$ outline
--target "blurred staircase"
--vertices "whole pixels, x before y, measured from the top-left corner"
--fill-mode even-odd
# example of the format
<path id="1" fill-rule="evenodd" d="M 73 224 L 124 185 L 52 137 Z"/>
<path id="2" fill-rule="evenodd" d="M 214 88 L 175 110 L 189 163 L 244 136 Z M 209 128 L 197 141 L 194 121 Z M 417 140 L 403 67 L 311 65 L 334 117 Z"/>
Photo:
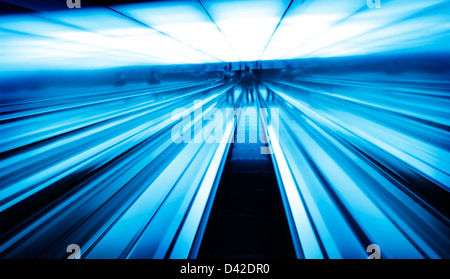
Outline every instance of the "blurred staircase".
<path id="1" fill-rule="evenodd" d="M 242 117 L 237 123 L 235 138 L 237 133 L 245 132 L 246 138 L 245 143 L 232 143 L 212 208 L 197 258 L 257 259 L 295 258 L 296 257 L 273 165 L 270 154 L 261 154 L 268 149 L 267 144 L 260 142 L 258 135 L 258 143 L 249 143 L 249 135 L 257 135 L 262 127 L 260 121 L 249 121 L 247 125 Z"/>

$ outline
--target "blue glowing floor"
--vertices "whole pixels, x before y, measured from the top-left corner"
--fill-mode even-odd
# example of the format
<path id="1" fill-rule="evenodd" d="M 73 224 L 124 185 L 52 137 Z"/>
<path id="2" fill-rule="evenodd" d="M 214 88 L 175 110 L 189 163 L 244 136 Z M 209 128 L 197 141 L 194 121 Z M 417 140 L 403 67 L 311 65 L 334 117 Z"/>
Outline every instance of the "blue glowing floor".
<path id="1" fill-rule="evenodd" d="M 1 256 L 7 258 L 27 257 L 65 258 L 67 245 L 75 243 L 81 247 L 83 257 L 133 258 L 139 249 L 145 248 L 145 257 L 187 257 L 206 205 L 206 201 L 221 166 L 217 163 L 227 156 L 227 150 L 221 142 L 173 142 L 173 128 L 178 119 L 173 119 L 173 111 L 183 106 L 188 116 L 192 116 L 192 140 L 196 132 L 194 127 L 199 120 L 206 127 L 219 120 L 207 117 L 212 109 L 232 108 L 225 95 L 234 82 L 210 81 L 192 81 L 166 82 L 156 85 L 137 84 L 118 87 L 79 88 L 61 95 L 52 90 L 37 90 L 3 101 L 0 130 L 3 136 L 0 144 Z M 258 88 L 258 98 L 270 108 L 279 108 L 279 121 L 272 120 L 267 129 L 278 129 L 278 135 L 268 132 L 273 150 L 271 155 L 277 172 L 286 210 L 295 242 L 299 243 L 302 258 L 367 258 L 366 246 L 377 243 L 384 258 L 448 258 L 449 236 L 448 210 L 449 172 L 449 82 L 426 79 L 380 75 L 370 77 L 350 74 L 338 76 L 321 75 L 303 76 L 287 79 L 265 79 Z M 235 122 L 233 117 L 223 119 L 223 125 L 234 129 Z M 203 111 L 203 120 L 194 118 L 200 104 Z M 233 90 L 237 101 L 242 91 L 237 85 Z M 267 101 L 267 90 L 273 90 L 275 97 Z M 230 137 L 231 129 L 223 132 L 223 137 Z"/>

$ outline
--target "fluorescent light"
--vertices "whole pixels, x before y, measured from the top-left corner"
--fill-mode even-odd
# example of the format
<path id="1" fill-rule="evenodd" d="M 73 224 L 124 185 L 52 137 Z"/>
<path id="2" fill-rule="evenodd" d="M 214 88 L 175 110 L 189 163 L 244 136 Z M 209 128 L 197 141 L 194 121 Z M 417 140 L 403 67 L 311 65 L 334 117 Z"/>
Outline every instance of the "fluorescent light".
<path id="1" fill-rule="evenodd" d="M 234 48 L 241 61 L 251 61 L 258 60 L 263 50 L 290 1 L 202 1 L 206 9 L 220 28 L 224 35 Z"/>

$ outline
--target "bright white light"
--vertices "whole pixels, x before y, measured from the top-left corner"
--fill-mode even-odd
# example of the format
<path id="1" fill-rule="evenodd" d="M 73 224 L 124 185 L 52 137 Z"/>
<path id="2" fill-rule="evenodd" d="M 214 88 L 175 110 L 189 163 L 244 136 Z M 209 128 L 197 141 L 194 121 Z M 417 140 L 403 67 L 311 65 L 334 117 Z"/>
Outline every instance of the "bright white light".
<path id="1" fill-rule="evenodd" d="M 307 44 L 311 41 L 315 41 L 316 37 L 347 17 L 352 14 L 365 5 L 359 0 L 351 0 L 343 2 L 331 2 L 327 0 L 318 0 L 306 5 L 299 2 L 294 2 L 294 6 L 290 8 L 277 31 L 274 35 L 262 58 L 264 60 L 278 59 L 290 51 L 298 49 Z"/>
<path id="2" fill-rule="evenodd" d="M 130 16 L 188 45 L 194 48 L 202 51 L 207 55 L 209 60 L 224 61 L 238 61 L 237 57 L 230 46 L 227 42 L 214 23 L 203 10 L 198 2 L 176 2 L 171 1 L 162 3 L 151 3 L 123 6 L 116 8 L 121 12 Z"/>
<path id="3" fill-rule="evenodd" d="M 113 11 L 103 8 L 93 8 L 89 9 L 75 9 L 70 12 L 64 11 L 54 12 L 46 14 L 47 18 L 54 20 L 81 28 L 88 31 L 109 35 L 129 35 L 145 33 L 147 28 L 134 21 L 119 15 Z"/>
<path id="4" fill-rule="evenodd" d="M 411 17 L 416 19 L 422 16 L 421 12 L 426 11 L 427 8 L 443 3 L 443 0 L 425 1 L 419 1 L 399 0 L 383 3 L 381 9 L 366 9 L 354 14 L 348 14 L 348 18 L 329 28 L 324 32 L 307 41 L 306 40 L 296 48 L 282 57 L 286 59 L 302 57 L 327 57 L 336 56 L 374 53 L 380 51 L 381 44 L 371 48 L 370 43 L 366 46 L 361 38 L 371 33 L 379 31 L 379 35 L 384 37 L 386 44 L 383 49 L 390 50 L 410 47 L 403 42 L 395 47 L 390 45 L 390 41 L 396 39 L 391 35 L 395 33 L 396 26 Z M 424 28 L 426 26 L 416 26 L 416 29 L 409 29 L 411 37 L 419 38 L 419 36 L 417 32 Z M 351 49 L 360 49 L 356 52 L 352 52 Z M 419 13 L 416 18 L 415 13 Z"/>
<path id="5" fill-rule="evenodd" d="M 251 61 L 258 60 L 263 50 L 270 38 L 281 17 L 288 5 L 289 1 L 202 1 L 210 14 L 220 28 L 226 38 L 233 46 L 241 61 Z"/>
<path id="6" fill-rule="evenodd" d="M 290 1 L 225 1 L 203 0 L 204 9 L 197 1 L 176 1 L 114 6 L 122 15 L 106 8 L 84 9 L 34 14 L 0 16 L 0 70 L 41 68 L 93 68 L 131 65 L 205 63 L 225 61 L 245 61 L 318 57 L 328 57 L 412 50 L 431 51 L 446 51 L 449 42 L 450 22 L 448 15 L 450 11 L 450 1 L 440 0 L 417 1 L 413 0 L 400 0 L 383 2 L 381 9 L 368 9 L 364 1 L 358 0 L 339 1 L 317 0 L 310 2 L 294 1 L 277 30 L 273 33 Z"/>

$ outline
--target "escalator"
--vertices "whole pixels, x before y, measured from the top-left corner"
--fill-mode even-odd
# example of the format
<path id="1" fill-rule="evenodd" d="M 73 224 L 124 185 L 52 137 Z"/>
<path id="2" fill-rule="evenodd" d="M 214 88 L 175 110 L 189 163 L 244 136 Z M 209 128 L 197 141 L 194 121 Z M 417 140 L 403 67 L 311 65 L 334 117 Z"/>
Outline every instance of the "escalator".
<path id="1" fill-rule="evenodd" d="M 238 119 L 235 135 L 235 141 L 231 145 L 207 224 L 197 256 L 198 259 L 278 259 L 295 258 L 296 256 L 273 165 L 270 154 L 266 154 L 269 146 L 259 140 L 255 143 L 250 143 L 246 136 L 245 143 L 241 143 L 236 140 L 237 133 L 245 132 L 249 139 L 252 134 L 257 135 L 264 128 L 259 116 L 255 115 L 257 122 L 242 117 Z M 247 104 L 245 108 L 251 106 L 256 108 L 256 104 Z"/>

